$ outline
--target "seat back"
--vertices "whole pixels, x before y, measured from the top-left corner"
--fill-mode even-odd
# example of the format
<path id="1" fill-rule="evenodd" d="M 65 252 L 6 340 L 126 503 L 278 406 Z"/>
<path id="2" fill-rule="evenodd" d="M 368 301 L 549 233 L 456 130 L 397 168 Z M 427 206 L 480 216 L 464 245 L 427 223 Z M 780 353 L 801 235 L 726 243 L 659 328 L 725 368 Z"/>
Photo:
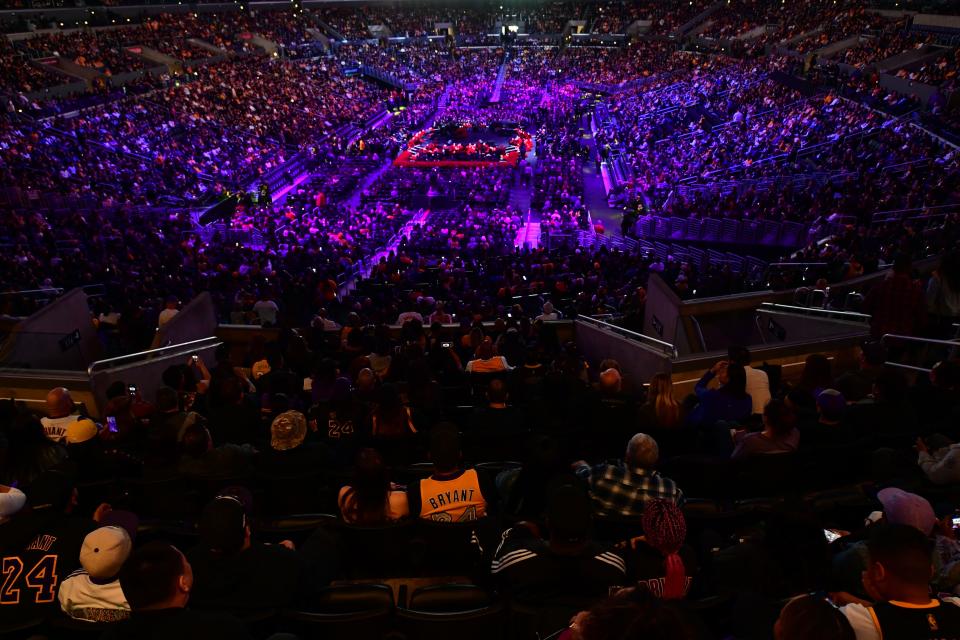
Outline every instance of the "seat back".
<path id="1" fill-rule="evenodd" d="M 487 591 L 473 584 L 440 584 L 417 588 L 410 596 L 406 608 L 411 611 L 426 613 L 447 613 L 471 611 L 488 607 L 493 603 L 493 599 Z"/>
<path id="2" fill-rule="evenodd" d="M 440 572 L 444 575 L 471 573 L 479 569 L 483 561 L 492 551 L 493 539 L 492 527 L 489 517 L 469 522 L 437 522 L 426 520 L 417 520 L 416 542 L 423 546 L 418 558 L 421 571 Z"/>
<path id="3" fill-rule="evenodd" d="M 485 640 L 504 637 L 506 617 L 502 604 L 497 603 L 488 606 L 470 610 L 441 612 L 429 612 L 401 609 L 397 611 L 398 625 L 401 631 L 406 637 L 421 640 L 448 640 L 454 636 L 458 640 Z"/>
<path id="4" fill-rule="evenodd" d="M 411 521 L 407 520 L 378 526 L 363 526 L 346 524 L 341 521 L 337 525 L 344 557 L 350 558 L 348 569 L 354 578 L 360 578 L 373 576 L 382 577 L 402 575 L 411 569 L 411 541 L 415 534 L 415 524 Z"/>
<path id="5" fill-rule="evenodd" d="M 295 634 L 302 640 L 355 640 L 359 638 L 375 640 L 382 638 L 391 629 L 394 615 L 394 603 L 393 594 L 389 586 L 381 584 L 354 584 L 326 588 L 319 593 L 310 611 L 286 611 L 281 614 L 280 630 Z"/>

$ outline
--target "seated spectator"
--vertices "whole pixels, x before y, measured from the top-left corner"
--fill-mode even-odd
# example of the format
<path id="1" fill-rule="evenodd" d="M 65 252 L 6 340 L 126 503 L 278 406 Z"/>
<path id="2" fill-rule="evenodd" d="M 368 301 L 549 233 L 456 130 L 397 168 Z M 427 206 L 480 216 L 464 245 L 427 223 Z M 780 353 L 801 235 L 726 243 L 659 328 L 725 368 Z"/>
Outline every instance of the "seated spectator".
<path id="1" fill-rule="evenodd" d="M 521 522 L 504 532 L 491 565 L 491 572 L 506 594 L 521 601 L 546 604 L 558 598 L 595 597 L 607 593 L 610 587 L 626 584 L 626 562 L 618 553 L 590 539 L 591 510 L 590 499 L 578 488 L 570 484 L 557 488 L 548 499 L 546 516 L 547 538 L 543 539 L 537 526 L 528 522 Z"/>
<path id="2" fill-rule="evenodd" d="M 665 430 L 678 428 L 683 422 L 682 407 L 677 401 L 674 396 L 672 380 L 670 374 L 661 373 L 653 376 L 649 385 L 646 402 L 640 408 L 640 426 L 653 430 Z"/>
<path id="3" fill-rule="evenodd" d="M 767 404 L 763 412 L 763 430 L 758 432 L 737 431 L 733 437 L 735 447 L 731 455 L 732 459 L 744 459 L 759 455 L 795 452 L 800 445 L 800 433 L 796 426 L 796 415 L 783 401 L 771 400 Z"/>
<path id="4" fill-rule="evenodd" d="M 210 477 L 226 477 L 242 475 L 248 468 L 257 451 L 251 444 L 236 445 L 229 442 L 215 448 L 208 430 L 202 423 L 197 422 L 184 429 L 182 441 L 182 452 L 177 468 L 179 472 L 187 476 Z"/>
<path id="5" fill-rule="evenodd" d="M 693 640 L 704 636 L 704 632 L 689 613 L 657 598 L 642 587 L 618 590 L 612 595 L 585 611 L 578 613 L 571 622 L 569 627 L 558 636 L 558 640 L 606 640 L 610 638 L 621 638 L 625 640 L 642 640 L 650 638 L 661 640 Z"/>
<path id="6" fill-rule="evenodd" d="M 232 495 L 221 495 L 208 504 L 201 515 L 198 524 L 201 543 L 186 553 L 193 570 L 192 603 L 194 607 L 226 611 L 247 611 L 251 609 L 266 609 L 291 605 L 298 595 L 303 565 L 292 543 L 288 541 L 273 546 L 251 541 L 251 530 L 245 508 L 240 499 Z"/>
<path id="7" fill-rule="evenodd" d="M 806 640 L 810 638 L 821 640 L 855 640 L 854 630 L 841 611 L 828 599 L 814 595 L 801 595 L 790 600 L 782 609 L 774 627 L 774 640 Z"/>
<path id="8" fill-rule="evenodd" d="M 178 392 L 173 387 L 164 386 L 157 390 L 155 403 L 156 413 L 151 419 L 146 436 L 147 448 L 153 458 L 163 461 L 171 462 L 175 459 L 178 445 L 182 438 L 184 430 L 187 424 L 189 413 L 181 409 Z"/>
<path id="9" fill-rule="evenodd" d="M 60 471 L 49 471 L 36 478 L 26 492 L 28 508 L 20 511 L 2 525 L 3 548 L 5 557 L 16 559 L 16 564 L 23 567 L 23 571 L 8 576 L 6 588 L 19 590 L 23 594 L 16 608 L 7 611 L 8 619 L 24 619 L 49 612 L 56 605 L 56 595 L 60 577 L 68 577 L 78 566 L 81 549 L 86 535 L 97 528 L 97 523 L 110 509 L 108 505 L 99 506 L 92 519 L 76 515 L 78 494 L 72 478 Z M 42 583 L 43 588 L 36 588 L 32 575 L 48 575 L 51 581 Z"/>
<path id="10" fill-rule="evenodd" d="M 790 394 L 791 401 L 797 406 L 793 407 L 796 411 L 815 411 L 816 396 L 824 389 L 835 388 L 833 378 L 831 360 L 822 354 L 816 353 L 808 355 L 805 361 L 800 381 Z"/>
<path id="11" fill-rule="evenodd" d="M 403 404 L 399 390 L 396 385 L 388 383 L 381 386 L 379 394 L 379 401 L 373 411 L 371 419 L 372 435 L 379 438 L 399 438 L 416 434 L 417 430 L 414 425 L 410 408 Z"/>
<path id="12" fill-rule="evenodd" d="M 845 397 L 838 391 L 834 389 L 825 389 L 818 394 L 816 400 L 817 413 L 815 417 L 808 417 L 799 421 L 798 427 L 802 438 L 802 449 L 808 449 L 819 446 L 827 446 L 848 444 L 856 440 L 856 435 L 851 426 L 846 420 L 847 403 Z"/>
<path id="13" fill-rule="evenodd" d="M 70 393 L 66 388 L 58 387 L 47 393 L 46 400 L 47 415 L 40 419 L 46 436 L 54 442 L 62 443 L 66 436 L 66 426 L 80 418 L 79 414 L 75 412 L 74 403 Z"/>
<path id="14" fill-rule="evenodd" d="M 473 521 L 485 517 L 490 509 L 495 490 L 488 483 L 487 479 L 472 468 L 462 469 L 459 435 L 454 424 L 440 423 L 431 430 L 429 455 L 434 469 L 430 477 L 415 481 L 406 487 L 410 516 L 441 522 L 460 522 Z"/>
<path id="15" fill-rule="evenodd" d="M 26 505 L 26 495 L 18 488 L 5 485 L 0 485 L 0 525 L 6 522 L 12 517 L 18 513 Z"/>
<path id="16" fill-rule="evenodd" d="M 883 525 L 875 528 L 867 543 L 869 559 L 863 575 L 863 586 L 872 602 L 846 604 L 841 610 L 854 629 L 857 640 L 879 640 L 883 638 L 944 638 L 960 636 L 960 598 L 930 598 L 930 584 L 934 574 L 930 560 L 931 548 L 929 539 L 914 527 L 903 525 Z"/>
<path id="17" fill-rule="evenodd" d="M 16 411 L 6 432 L 7 442 L 6 458 L 0 469 L 0 479 L 4 484 L 28 489 L 30 484 L 43 473 L 56 468 L 68 459 L 67 449 L 46 436 L 40 420 L 26 411 Z"/>
<path id="18" fill-rule="evenodd" d="M 62 611 L 73 618 L 98 622 L 109 622 L 126 619 L 130 616 L 130 608 L 119 581 L 120 570 L 132 551 L 133 545 L 130 533 L 121 526 L 106 526 L 94 530 L 84 538 L 79 558 L 82 569 L 71 573 L 60 585 L 58 597 Z"/>
<path id="19" fill-rule="evenodd" d="M 887 487 L 877 493 L 877 499 L 882 506 L 882 511 L 876 514 L 871 514 L 868 520 L 867 535 L 875 527 L 883 525 L 905 525 L 913 527 L 925 536 L 936 536 L 937 517 L 931 504 L 922 496 L 894 487 Z M 861 539 L 853 542 L 833 558 L 833 571 L 836 585 L 840 590 L 855 594 L 860 597 L 870 597 L 863 589 L 865 585 L 860 580 L 863 571 L 867 568 L 869 557 L 867 544 Z"/>
<path id="20" fill-rule="evenodd" d="M 506 382 L 496 379 L 489 383 L 486 394 L 487 401 L 486 405 L 475 410 L 470 423 L 470 431 L 477 434 L 502 434 L 506 436 L 520 434 L 524 429 L 524 419 L 519 409 L 508 403 L 509 397 Z"/>
<path id="21" fill-rule="evenodd" d="M 750 351 L 745 347 L 737 345 L 729 347 L 728 353 L 729 361 L 743 367 L 746 377 L 746 393 L 750 395 L 753 405 L 752 414 L 757 415 L 762 414 L 764 408 L 771 397 L 769 381 L 766 372 L 750 366 Z"/>
<path id="22" fill-rule="evenodd" d="M 136 477 L 142 474 L 142 462 L 128 453 L 104 441 L 103 434 L 96 423 L 88 419 L 82 419 L 67 425 L 66 442 L 70 465 L 75 471 L 79 482 L 88 482 L 110 478 Z"/>
<path id="23" fill-rule="evenodd" d="M 162 542 L 151 542 L 134 551 L 122 567 L 119 578 L 120 586 L 131 608 L 131 616 L 105 632 L 102 640 L 166 640 L 170 638 L 217 640 L 253 640 L 244 625 L 234 618 L 226 615 L 202 613 L 186 608 L 194 587 L 194 578 L 191 565 L 183 554 L 173 546 Z"/>
<path id="24" fill-rule="evenodd" d="M 698 403 L 688 417 L 688 422 L 703 429 L 710 429 L 720 421 L 727 422 L 740 423 L 751 415 L 753 404 L 751 397 L 746 393 L 746 374 L 743 366 L 725 361 L 720 361 L 704 374 L 694 387 Z M 720 385 L 717 389 L 708 388 L 709 383 L 716 377 Z"/>
<path id="25" fill-rule="evenodd" d="M 511 469 L 501 472 L 496 479 L 497 488 L 502 498 L 502 508 L 504 512 L 517 519 L 524 519 L 542 523 L 549 494 L 555 487 L 570 483 L 576 479 L 569 466 L 563 459 L 559 443 L 549 436 L 542 435 L 532 438 L 525 448 L 527 452 L 525 456 L 523 466 L 519 469 Z"/>
<path id="26" fill-rule="evenodd" d="M 364 449 L 358 455 L 354 465 L 353 477 L 351 484 L 341 488 L 338 497 L 338 506 L 341 516 L 346 523 L 359 525 L 378 525 L 399 520 L 409 515 L 409 508 L 406 491 L 395 489 L 389 478 L 389 471 L 382 458 L 374 449 Z"/>
<path id="27" fill-rule="evenodd" d="M 257 467 L 259 471 L 276 475 L 295 475 L 319 471 L 325 467 L 329 457 L 328 449 L 320 443 L 305 442 L 307 434 L 307 421 L 302 413 L 295 411 L 287 411 L 276 417 L 271 424 L 270 449 L 261 453 L 257 460 Z"/>
<path id="28" fill-rule="evenodd" d="M 466 373 L 475 373 L 479 374 L 498 373 L 506 371 L 510 371 L 514 368 L 507 361 L 505 357 L 497 355 L 495 346 L 490 338 L 486 337 L 477 348 L 475 354 L 475 358 L 467 362 L 465 369 Z"/>
<path id="29" fill-rule="evenodd" d="M 858 356 L 858 369 L 841 374 L 836 380 L 835 387 L 848 402 L 858 402 L 864 399 L 871 393 L 873 385 L 879 375 L 883 370 L 884 364 L 887 359 L 887 349 L 879 342 L 871 341 L 861 345 Z"/>
<path id="30" fill-rule="evenodd" d="M 592 467 L 584 461 L 575 462 L 573 467 L 577 476 L 588 482 L 595 511 L 598 515 L 637 517 L 642 515 L 646 501 L 658 498 L 667 499 L 681 506 L 684 501 L 683 493 L 672 480 L 661 475 L 655 469 L 659 459 L 659 448 L 656 441 L 648 435 L 639 433 L 632 437 L 627 446 L 624 461 L 617 461 L 611 464 L 603 463 Z"/>
<path id="31" fill-rule="evenodd" d="M 640 588 L 644 588 L 654 595 L 665 600 L 683 599 L 690 590 L 693 570 L 696 566 L 696 555 L 693 549 L 684 544 L 687 528 L 682 509 L 670 500 L 655 499 L 646 502 L 641 519 L 644 537 L 630 540 L 631 553 L 630 557 L 631 573 Z"/>

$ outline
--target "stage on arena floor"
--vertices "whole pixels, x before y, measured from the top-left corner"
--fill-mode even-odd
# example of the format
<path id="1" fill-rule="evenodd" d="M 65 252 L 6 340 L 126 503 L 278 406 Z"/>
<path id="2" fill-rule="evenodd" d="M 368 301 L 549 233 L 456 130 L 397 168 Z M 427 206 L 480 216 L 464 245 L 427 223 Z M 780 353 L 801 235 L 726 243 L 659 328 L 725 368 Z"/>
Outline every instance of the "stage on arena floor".
<path id="1" fill-rule="evenodd" d="M 532 136 L 522 129 L 507 123 L 480 124 L 465 121 L 455 121 L 419 131 L 409 140 L 407 146 L 394 161 L 395 166 L 424 167 L 445 166 L 449 167 L 464 166 L 507 166 L 516 164 L 523 155 L 532 148 Z"/>

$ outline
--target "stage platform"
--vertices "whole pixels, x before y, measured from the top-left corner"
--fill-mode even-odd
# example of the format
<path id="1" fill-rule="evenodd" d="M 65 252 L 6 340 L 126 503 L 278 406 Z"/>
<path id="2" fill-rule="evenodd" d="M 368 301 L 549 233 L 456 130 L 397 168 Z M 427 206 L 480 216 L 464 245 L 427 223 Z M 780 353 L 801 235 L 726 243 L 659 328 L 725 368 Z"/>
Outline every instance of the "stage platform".
<path id="1" fill-rule="evenodd" d="M 407 146 L 394 161 L 394 166 L 423 167 L 460 167 L 509 166 L 517 164 L 521 158 L 533 145 L 532 137 L 525 131 L 513 125 L 498 123 L 488 125 L 466 122 L 443 123 L 420 131 L 409 140 Z"/>

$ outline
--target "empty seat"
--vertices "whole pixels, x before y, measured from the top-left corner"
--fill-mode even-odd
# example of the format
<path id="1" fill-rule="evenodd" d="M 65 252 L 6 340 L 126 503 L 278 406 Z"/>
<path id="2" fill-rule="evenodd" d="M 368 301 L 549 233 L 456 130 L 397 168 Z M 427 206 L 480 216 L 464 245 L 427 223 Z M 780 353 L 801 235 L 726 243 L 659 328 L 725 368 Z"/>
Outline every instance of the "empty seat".
<path id="1" fill-rule="evenodd" d="M 320 593 L 314 606 L 307 610 L 289 610 L 282 612 L 279 626 L 281 630 L 296 634 L 302 640 L 376 640 L 384 637 L 391 627 L 394 615 L 394 602 L 393 593 L 389 586 L 381 584 L 331 586 Z"/>
<path id="2" fill-rule="evenodd" d="M 411 595 L 408 606 L 397 610 L 398 627 L 407 637 L 422 640 L 444 640 L 454 636 L 460 640 L 484 640 L 503 637 L 505 619 L 504 606 L 494 601 L 486 591 L 474 585 L 458 584 L 443 584 L 419 588 Z"/>

